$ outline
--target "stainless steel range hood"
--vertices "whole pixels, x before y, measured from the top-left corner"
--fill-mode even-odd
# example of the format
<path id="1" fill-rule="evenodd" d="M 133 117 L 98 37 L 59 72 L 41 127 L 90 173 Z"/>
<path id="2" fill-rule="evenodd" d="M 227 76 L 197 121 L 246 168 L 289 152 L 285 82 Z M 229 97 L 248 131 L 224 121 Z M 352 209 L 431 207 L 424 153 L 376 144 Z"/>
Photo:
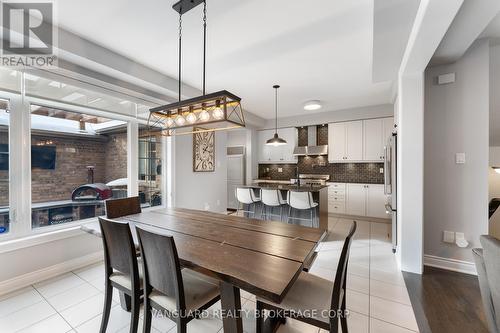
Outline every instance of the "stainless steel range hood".
<path id="1" fill-rule="evenodd" d="M 294 148 L 293 154 L 296 156 L 309 156 L 328 155 L 328 145 L 317 145 L 317 126 L 308 126 L 308 146 L 299 146 Z"/>

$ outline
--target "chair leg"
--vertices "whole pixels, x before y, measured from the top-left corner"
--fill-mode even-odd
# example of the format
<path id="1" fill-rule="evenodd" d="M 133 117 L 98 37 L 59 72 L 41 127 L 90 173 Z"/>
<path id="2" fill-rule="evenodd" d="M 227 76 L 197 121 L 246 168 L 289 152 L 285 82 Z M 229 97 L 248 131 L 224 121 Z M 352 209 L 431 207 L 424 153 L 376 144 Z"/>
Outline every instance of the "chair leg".
<path id="1" fill-rule="evenodd" d="M 262 333 L 263 331 L 264 322 L 263 313 L 263 307 L 261 302 L 259 301 L 257 301 L 256 306 L 256 333 Z"/>
<path id="2" fill-rule="evenodd" d="M 314 222 L 313 207 L 310 211 L 311 221 L 311 227 L 314 228 Z"/>
<path id="3" fill-rule="evenodd" d="M 151 331 L 152 317 L 152 308 L 148 297 L 144 297 L 144 309 L 143 328 L 143 333 L 150 333 Z"/>
<path id="4" fill-rule="evenodd" d="M 284 221 L 283 220 L 283 205 L 280 205 L 280 222 Z"/>
<path id="5" fill-rule="evenodd" d="M 344 292 L 342 301 L 341 306 L 341 311 L 342 315 L 340 316 L 340 320 L 342 331 L 342 333 L 348 333 L 347 320 L 346 315 L 345 317 L 346 305 L 346 278 L 344 278 L 343 288 Z"/>
<path id="6" fill-rule="evenodd" d="M 136 333 L 138 328 L 139 319 L 140 307 L 140 298 L 139 294 L 137 294 L 132 296 L 131 320 L 130 329 L 130 333 Z"/>
<path id="7" fill-rule="evenodd" d="M 291 222 L 291 209 L 292 209 L 290 205 L 289 207 L 287 219 L 287 223 L 290 224 Z"/>
<path id="8" fill-rule="evenodd" d="M 109 281 L 106 281 L 105 291 L 105 295 L 103 313 L 101 322 L 100 333 L 105 333 L 108 325 L 111 308 L 113 289 Z"/>

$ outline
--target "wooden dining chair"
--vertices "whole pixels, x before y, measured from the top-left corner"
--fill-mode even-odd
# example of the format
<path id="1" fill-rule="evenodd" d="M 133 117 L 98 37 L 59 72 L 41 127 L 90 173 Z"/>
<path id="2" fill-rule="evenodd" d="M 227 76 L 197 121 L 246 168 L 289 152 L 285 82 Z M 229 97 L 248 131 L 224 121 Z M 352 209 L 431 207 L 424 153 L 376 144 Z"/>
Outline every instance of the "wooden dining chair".
<path id="1" fill-rule="evenodd" d="M 345 240 L 338 265 L 334 282 L 319 277 L 305 272 L 301 272 L 297 280 L 288 292 L 283 300 L 280 304 L 273 303 L 258 297 L 257 300 L 257 310 L 259 314 L 266 310 L 274 311 L 304 322 L 328 331 L 331 333 L 339 333 L 338 324 L 340 318 L 342 333 L 348 333 L 346 313 L 346 284 L 348 263 L 352 238 L 356 230 L 357 224 L 354 220 L 349 233 Z M 257 316 L 257 332 L 262 332 L 264 320 L 261 316 Z"/>
<path id="2" fill-rule="evenodd" d="M 220 299 L 218 281 L 205 276 L 188 269 L 181 270 L 179 259 L 173 236 L 159 235 L 136 226 L 141 251 L 144 276 L 144 333 L 151 332 L 152 308 L 163 313 L 177 323 L 177 332 L 187 332 L 187 323 L 196 317 L 196 312 L 206 309 Z"/>
<path id="3" fill-rule="evenodd" d="M 136 196 L 137 197 L 131 197 L 116 199 L 110 199 L 105 201 L 106 211 L 106 216 L 111 219 L 134 214 L 141 213 L 140 199 Z"/>
<path id="4" fill-rule="evenodd" d="M 104 252 L 105 272 L 105 296 L 104 307 L 100 329 L 100 333 L 105 333 L 107 328 L 112 302 L 113 288 L 116 288 L 129 297 L 131 305 L 131 315 L 130 332 L 136 333 L 139 320 L 140 302 L 140 298 L 142 294 L 142 279 L 138 264 L 135 247 L 130 228 L 128 223 L 113 221 L 103 217 L 99 217 L 99 222 L 102 234 Z"/>

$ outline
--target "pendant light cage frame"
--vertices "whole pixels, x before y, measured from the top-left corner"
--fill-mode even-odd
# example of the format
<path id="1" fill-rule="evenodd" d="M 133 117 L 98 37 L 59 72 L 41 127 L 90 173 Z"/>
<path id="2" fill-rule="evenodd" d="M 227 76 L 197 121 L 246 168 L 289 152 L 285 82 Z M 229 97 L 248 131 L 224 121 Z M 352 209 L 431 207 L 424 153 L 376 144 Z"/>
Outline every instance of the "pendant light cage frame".
<path id="1" fill-rule="evenodd" d="M 171 7 L 179 14 L 179 88 L 178 86 L 179 101 L 166 105 L 150 109 L 150 114 L 148 120 L 148 126 L 151 133 L 155 135 L 163 135 L 167 136 L 189 134 L 202 132 L 227 130 L 241 127 L 245 127 L 245 120 L 243 110 L 241 104 L 241 98 L 225 90 L 222 90 L 214 93 L 206 94 L 205 88 L 206 66 L 206 37 L 207 19 L 206 0 L 180 0 Z M 185 100 L 181 100 L 181 92 L 182 30 L 182 15 L 201 4 L 203 4 L 203 72 L 202 92 L 204 95 Z M 203 129 L 196 128 L 203 125 Z"/>

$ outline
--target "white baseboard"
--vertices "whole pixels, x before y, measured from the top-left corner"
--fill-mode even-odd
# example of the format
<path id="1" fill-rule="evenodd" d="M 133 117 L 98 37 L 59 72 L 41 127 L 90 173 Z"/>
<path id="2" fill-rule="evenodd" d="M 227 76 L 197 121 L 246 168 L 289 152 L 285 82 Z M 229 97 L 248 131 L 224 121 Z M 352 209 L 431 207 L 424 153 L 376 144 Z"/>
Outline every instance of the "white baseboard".
<path id="1" fill-rule="evenodd" d="M 472 262 L 440 257 L 429 255 L 424 255 L 424 265 L 443 269 L 473 275 L 477 275 L 475 264 Z"/>
<path id="2" fill-rule="evenodd" d="M 0 296 L 39 282 L 89 265 L 103 260 L 103 252 L 101 251 L 63 262 L 44 268 L 3 281 L 0 281 Z"/>

